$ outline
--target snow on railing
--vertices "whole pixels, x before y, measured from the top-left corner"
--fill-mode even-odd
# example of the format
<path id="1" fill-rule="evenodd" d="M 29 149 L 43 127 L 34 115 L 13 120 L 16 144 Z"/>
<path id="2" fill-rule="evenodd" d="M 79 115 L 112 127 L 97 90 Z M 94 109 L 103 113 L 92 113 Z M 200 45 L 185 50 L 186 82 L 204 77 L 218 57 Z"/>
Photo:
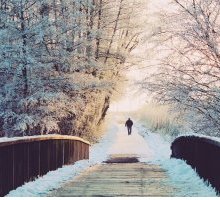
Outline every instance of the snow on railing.
<path id="1" fill-rule="evenodd" d="M 90 143 L 86 141 L 81 138 L 73 136 L 55 135 L 45 135 L 43 136 L 35 136 L 15 138 L 7 138 L 0 139 L 0 196 L 4 196 L 10 191 L 22 185 L 26 182 L 32 181 L 39 176 L 44 176 L 47 172 L 55 170 L 65 165 L 72 164 L 78 160 L 89 159 L 89 149 Z"/>

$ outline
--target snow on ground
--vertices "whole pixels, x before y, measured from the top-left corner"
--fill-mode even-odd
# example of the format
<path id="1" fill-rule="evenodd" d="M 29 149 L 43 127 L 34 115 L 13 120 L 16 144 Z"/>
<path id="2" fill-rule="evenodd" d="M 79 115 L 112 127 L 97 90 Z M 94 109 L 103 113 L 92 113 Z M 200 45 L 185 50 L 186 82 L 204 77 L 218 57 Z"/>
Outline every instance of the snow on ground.
<path id="1" fill-rule="evenodd" d="M 191 168 L 191 166 L 187 165 L 185 161 L 174 158 L 170 159 L 171 152 L 170 145 L 171 145 L 170 138 L 164 138 L 159 134 L 150 132 L 146 127 L 138 125 L 139 134 L 143 136 L 148 146 L 153 152 L 152 159 L 149 163 L 160 165 L 163 169 L 167 170 L 169 176 L 172 184 L 176 188 L 178 192 L 178 196 L 184 197 L 188 196 L 189 197 L 216 197 L 216 191 L 212 187 L 212 186 L 205 182 L 197 175 L 196 171 Z"/>
<path id="2" fill-rule="evenodd" d="M 169 139 L 165 138 L 158 134 L 149 132 L 144 126 L 136 125 L 133 129 L 132 135 L 128 137 L 127 131 L 124 125 L 124 121 L 121 116 L 113 116 L 114 123 L 109 123 L 109 128 L 107 132 L 98 144 L 93 145 L 90 149 L 90 159 L 76 162 L 74 165 L 66 166 L 55 171 L 50 172 L 44 176 L 39 178 L 32 182 L 27 183 L 13 191 L 12 191 L 6 196 L 47 196 L 50 192 L 50 191 L 58 188 L 63 184 L 67 182 L 88 168 L 104 161 L 112 154 L 128 154 L 138 156 L 140 161 L 159 165 L 166 170 L 170 179 L 170 183 L 177 189 L 177 196 L 191 196 L 189 197 L 198 196 L 216 196 L 215 190 L 210 186 L 204 183 L 204 182 L 189 165 L 187 165 L 184 161 L 175 159 L 170 159 L 171 152 Z"/>
<path id="3" fill-rule="evenodd" d="M 152 153 L 150 149 L 146 144 L 146 142 L 143 137 L 141 137 L 138 133 L 138 131 L 135 127 L 132 131 L 132 135 L 128 135 L 126 128 L 125 129 L 124 125 L 118 125 L 118 132 L 116 133 L 116 137 L 115 141 L 112 145 L 108 152 L 109 155 L 116 154 L 127 154 L 137 156 L 141 158 L 139 159 L 151 160 Z"/>

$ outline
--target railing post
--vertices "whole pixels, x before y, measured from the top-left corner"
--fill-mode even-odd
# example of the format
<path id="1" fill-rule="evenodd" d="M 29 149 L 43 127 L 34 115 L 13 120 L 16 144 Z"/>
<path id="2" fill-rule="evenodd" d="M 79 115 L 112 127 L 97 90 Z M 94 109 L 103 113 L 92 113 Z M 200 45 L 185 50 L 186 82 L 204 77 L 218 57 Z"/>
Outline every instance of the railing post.
<path id="1" fill-rule="evenodd" d="M 23 143 L 25 144 L 17 144 L 13 146 L 13 154 L 14 154 L 13 158 L 14 162 L 13 168 L 13 188 L 16 188 L 21 185 L 25 182 L 28 181 L 28 147 L 27 143 Z"/>
<path id="2" fill-rule="evenodd" d="M 11 146 L 7 147 L 0 147 L 0 188 L 0 195 L 3 196 L 7 194 L 10 189 L 11 191 L 14 187 L 13 186 L 13 147 Z"/>

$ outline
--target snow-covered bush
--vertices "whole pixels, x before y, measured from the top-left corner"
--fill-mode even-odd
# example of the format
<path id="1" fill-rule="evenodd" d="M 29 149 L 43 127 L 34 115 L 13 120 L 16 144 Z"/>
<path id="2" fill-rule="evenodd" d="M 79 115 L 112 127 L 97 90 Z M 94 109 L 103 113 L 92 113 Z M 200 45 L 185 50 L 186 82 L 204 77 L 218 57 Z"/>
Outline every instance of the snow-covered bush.
<path id="1" fill-rule="evenodd" d="M 159 132 L 163 134 L 168 134 L 175 137 L 176 136 L 180 134 L 181 134 L 184 129 L 184 124 L 181 118 L 176 115 L 174 115 L 169 111 L 170 107 L 166 105 L 162 105 L 153 103 L 148 103 L 148 104 L 144 106 L 135 114 L 135 118 L 136 118 L 143 124 L 148 127 L 151 131 L 155 132 Z"/>

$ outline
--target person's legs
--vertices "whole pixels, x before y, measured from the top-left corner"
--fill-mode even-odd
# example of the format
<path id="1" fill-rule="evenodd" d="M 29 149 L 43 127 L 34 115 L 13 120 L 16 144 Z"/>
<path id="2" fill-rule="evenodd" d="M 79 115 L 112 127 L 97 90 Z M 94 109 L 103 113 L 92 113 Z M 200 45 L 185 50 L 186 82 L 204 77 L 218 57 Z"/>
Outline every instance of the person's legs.
<path id="1" fill-rule="evenodd" d="M 128 135 L 132 134 L 131 133 L 131 127 L 128 127 Z"/>

